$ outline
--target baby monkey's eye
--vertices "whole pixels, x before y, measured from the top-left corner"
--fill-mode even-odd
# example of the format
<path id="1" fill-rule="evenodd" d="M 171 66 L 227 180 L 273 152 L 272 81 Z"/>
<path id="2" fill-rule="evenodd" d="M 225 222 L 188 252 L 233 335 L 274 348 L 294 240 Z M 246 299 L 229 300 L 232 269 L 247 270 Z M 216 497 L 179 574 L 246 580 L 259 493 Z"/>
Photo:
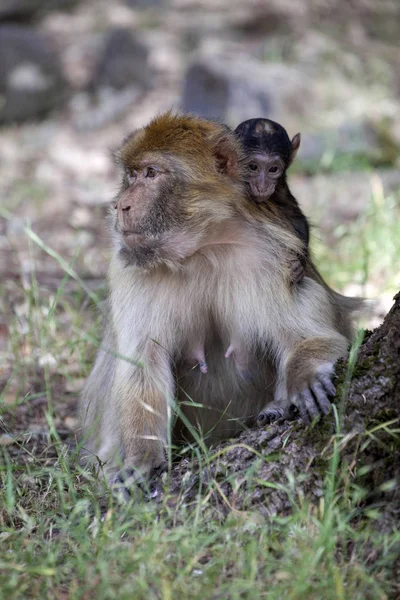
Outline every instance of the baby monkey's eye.
<path id="1" fill-rule="evenodd" d="M 152 167 L 147 167 L 144 173 L 145 177 L 152 178 L 156 177 L 157 173 L 158 174 L 157 170 Z"/>
<path id="2" fill-rule="evenodd" d="M 256 172 L 258 169 L 258 165 L 255 163 L 250 163 L 249 165 L 249 169 L 254 172 Z"/>
<path id="3" fill-rule="evenodd" d="M 277 173 L 279 169 L 278 168 L 277 166 L 274 166 L 269 169 L 269 173 Z"/>

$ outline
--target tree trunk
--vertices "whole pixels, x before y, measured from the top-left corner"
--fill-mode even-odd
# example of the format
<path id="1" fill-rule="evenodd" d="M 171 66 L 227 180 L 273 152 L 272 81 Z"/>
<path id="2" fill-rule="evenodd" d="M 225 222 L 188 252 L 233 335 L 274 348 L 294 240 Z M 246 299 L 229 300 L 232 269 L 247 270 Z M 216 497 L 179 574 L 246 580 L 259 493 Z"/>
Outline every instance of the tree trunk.
<path id="1" fill-rule="evenodd" d="M 335 401 L 336 411 L 313 426 L 306 428 L 298 421 L 274 423 L 266 428 L 246 431 L 237 438 L 217 445 L 208 462 L 199 454 L 197 458 L 183 458 L 173 466 L 171 474 L 153 487 L 152 496 L 159 503 L 163 499 L 165 486 L 168 486 L 169 502 L 176 508 L 196 502 L 199 492 L 208 495 L 210 501 L 203 504 L 206 509 L 211 507 L 224 515 L 233 510 L 258 511 L 267 516 L 287 513 L 304 497 L 317 504 L 323 493 L 324 481 L 329 471 L 334 450 L 338 450 L 339 462 L 336 477 L 343 477 L 343 482 L 358 485 L 366 491 L 365 502 L 381 505 L 380 527 L 388 527 L 399 518 L 400 508 L 400 450 L 399 431 L 400 409 L 400 292 L 395 298 L 395 303 L 382 325 L 372 333 L 367 333 L 358 353 L 351 378 L 347 361 L 339 361 L 336 371 L 338 392 Z"/>

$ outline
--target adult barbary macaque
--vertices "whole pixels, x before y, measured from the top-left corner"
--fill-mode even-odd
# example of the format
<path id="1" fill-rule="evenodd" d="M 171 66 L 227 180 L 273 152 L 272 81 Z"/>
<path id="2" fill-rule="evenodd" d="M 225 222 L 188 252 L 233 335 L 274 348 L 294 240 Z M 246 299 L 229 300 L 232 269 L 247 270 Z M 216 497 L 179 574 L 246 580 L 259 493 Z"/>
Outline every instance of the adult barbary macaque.
<path id="1" fill-rule="evenodd" d="M 260 412 L 267 419 L 286 415 L 290 406 L 296 405 L 304 422 L 330 410 L 328 395 L 335 393 L 331 378 L 336 359 L 345 354 L 351 329 L 350 312 L 339 304 L 342 298 L 327 288 L 311 265 L 299 285 L 291 286 L 288 270 L 281 267 L 302 244 L 290 229 L 267 217 L 244 191 L 241 146 L 233 133 L 224 126 L 196 117 L 166 113 L 126 138 L 116 156 L 124 176 L 113 216 L 114 246 L 109 273 L 109 318 L 103 343 L 84 391 L 81 407 L 86 448 L 105 462 L 111 481 L 131 474 L 147 476 L 164 465 L 172 402 L 178 403 L 185 424 L 190 423 L 210 441 L 232 436 L 244 426 L 254 424 Z M 180 419 L 174 426 L 174 438 L 190 435 Z M 207 355 L 207 372 L 200 368 Z M 227 347 L 234 358 L 224 358 Z"/>
<path id="2" fill-rule="evenodd" d="M 263 204 L 265 208 L 291 226 L 294 232 L 302 242 L 301 252 L 291 258 L 290 264 L 291 278 L 292 283 L 296 283 L 303 278 L 309 250 L 309 225 L 307 219 L 301 210 L 297 201 L 290 191 L 286 178 L 286 171 L 293 161 L 300 146 L 301 136 L 298 132 L 291 141 L 286 131 L 280 124 L 269 119 L 261 118 L 247 120 L 239 124 L 234 131 L 242 143 L 245 153 L 245 180 L 251 197 L 255 202 Z"/>

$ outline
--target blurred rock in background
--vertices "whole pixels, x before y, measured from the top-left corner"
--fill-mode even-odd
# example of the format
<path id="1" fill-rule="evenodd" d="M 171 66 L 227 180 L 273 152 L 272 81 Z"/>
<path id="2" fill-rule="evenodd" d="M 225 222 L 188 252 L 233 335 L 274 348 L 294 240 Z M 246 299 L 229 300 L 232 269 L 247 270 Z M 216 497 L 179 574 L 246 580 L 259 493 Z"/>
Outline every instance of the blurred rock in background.
<path id="1" fill-rule="evenodd" d="M 105 207 L 117 192 L 118 178 L 111 151 L 127 133 L 149 121 L 155 114 L 168 109 L 189 111 L 222 120 L 234 128 L 243 119 L 260 116 L 280 121 L 291 135 L 302 132 L 302 145 L 289 175 L 299 199 L 312 221 L 320 226 L 313 233 L 334 246 L 338 228 L 357 220 L 373 197 L 371 171 L 394 206 L 398 197 L 400 134 L 400 53 L 398 47 L 399 0 L 247 0 L 4 0 L 0 0 L 0 194 L 7 207 L 19 213 L 0 236 L 6 255 L 0 271 L 30 262 L 22 222 L 27 218 L 43 240 L 66 257 L 75 256 L 77 240 L 81 248 L 78 270 L 84 275 L 103 276 L 107 265 L 102 253 L 109 246 L 104 224 Z M 49 259 L 42 272 L 55 268 L 53 259 Z"/>
<path id="2" fill-rule="evenodd" d="M 66 10 L 77 4 L 78 0 L 2 0 L 0 4 L 0 22 L 5 21 L 27 22 L 35 18 L 39 18 L 52 10 Z"/>
<path id="3" fill-rule="evenodd" d="M 313 111 L 312 82 L 293 66 L 274 64 L 264 64 L 250 56 L 229 57 L 229 56 L 210 55 L 195 58 L 189 67 L 185 77 L 182 106 L 184 111 L 191 112 L 211 118 L 217 118 L 229 123 L 235 124 L 258 115 L 268 115 L 278 121 L 285 121 L 285 116 L 289 113 L 296 114 L 298 119 L 308 111 Z"/>
<path id="4" fill-rule="evenodd" d="M 108 32 L 105 41 L 104 46 L 94 71 L 91 83 L 91 88 L 110 87 L 116 89 L 122 89 L 128 86 L 136 84 L 143 88 L 149 88 L 151 85 L 151 70 L 148 63 L 148 51 L 145 45 L 136 38 L 133 31 L 123 28 L 118 27 Z"/>
<path id="5" fill-rule="evenodd" d="M 0 123 L 7 123 L 26 120 L 41 117 L 61 104 L 66 96 L 66 84 L 61 71 L 60 63 L 49 40 L 45 37 L 31 29 L 22 26 L 8 24 L 0 26 Z"/>

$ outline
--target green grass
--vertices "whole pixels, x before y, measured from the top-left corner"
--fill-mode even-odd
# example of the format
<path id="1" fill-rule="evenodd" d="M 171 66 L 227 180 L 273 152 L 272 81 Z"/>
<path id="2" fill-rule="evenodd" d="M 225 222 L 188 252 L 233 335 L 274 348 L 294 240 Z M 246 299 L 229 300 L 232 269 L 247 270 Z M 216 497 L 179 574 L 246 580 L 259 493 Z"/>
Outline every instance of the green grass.
<path id="1" fill-rule="evenodd" d="M 34 274 L 30 285 L 19 292 L 18 309 L 8 314 L 9 340 L 5 358 L 9 366 L 8 381 L 0 397 L 0 427 L 15 439 L 11 445 L 0 445 L 0 598 L 89 599 L 234 599 L 253 598 L 307 600 L 351 599 L 370 600 L 390 598 L 399 593 L 394 566 L 400 555 L 400 533 L 376 527 L 382 507 L 365 503 L 366 493 L 361 483 L 364 470 L 342 464 L 343 441 L 340 429 L 340 404 L 335 435 L 330 441 L 328 467 L 319 504 L 312 504 L 296 492 L 297 486 L 293 474 L 283 472 L 281 485 L 291 502 L 292 514 L 267 518 L 254 510 L 251 503 L 252 491 L 259 483 L 254 467 L 246 475 L 248 502 L 240 512 L 223 500 L 221 475 L 206 482 L 189 507 L 179 500 L 179 512 L 172 505 L 177 500 L 167 493 L 161 505 L 137 500 L 119 506 L 108 491 L 101 491 L 93 474 L 79 465 L 77 450 L 69 448 L 65 440 L 73 441 L 74 435 L 63 436 L 68 417 L 73 416 L 76 394 L 73 386 L 87 375 L 90 365 L 86 357 L 94 355 L 99 328 L 94 305 L 100 298 L 84 287 L 71 264 L 43 244 L 28 228 L 27 236 L 62 266 L 66 276 L 55 294 L 41 289 Z M 330 282 L 340 287 L 346 284 L 340 265 L 345 263 L 348 280 L 384 282 L 385 289 L 394 288 L 393 268 L 400 255 L 399 198 L 375 195 L 367 212 L 358 223 L 337 230 L 338 247 L 335 251 L 317 247 L 318 262 Z M 196 450 L 204 464 L 211 460 L 210 450 Z M 77 282 L 78 291 L 66 292 L 66 283 L 72 278 Z M 43 426 L 43 437 L 28 434 L 38 425 Z M 223 512 L 211 499 L 218 494 L 224 508 Z M 350 378 L 354 362 L 353 353 L 348 372 Z M 9 292 L 3 281 L 3 291 Z"/>
<path id="2" fill-rule="evenodd" d="M 384 196 L 380 183 L 376 179 L 375 186 L 371 191 L 370 201 L 365 210 L 354 222 L 337 226 L 334 232 L 336 240 L 334 247 L 328 247 L 324 241 L 315 236 L 313 247 L 316 260 L 328 282 L 335 288 L 340 290 L 350 283 L 356 283 L 363 287 L 366 294 L 367 283 L 372 288 L 377 298 L 385 293 L 394 295 L 399 290 L 400 284 L 398 267 L 400 252 L 400 192 Z"/>
<path id="3" fill-rule="evenodd" d="M 295 481 L 287 485 L 288 496 L 293 498 L 293 515 L 267 519 L 252 511 L 231 511 L 227 517 L 219 516 L 204 499 L 216 488 L 212 480 L 189 511 L 182 507 L 178 519 L 174 510 L 168 507 L 168 497 L 161 508 L 151 503 L 133 502 L 119 507 L 108 494 L 101 499 L 94 478 L 79 467 L 74 455 L 68 455 L 56 437 L 57 457 L 54 466 L 43 468 L 33 462 L 24 469 L 6 460 L 1 473 L 4 485 L 1 501 L 1 523 L 0 593 L 3 598 L 144 598 L 224 598 L 362 599 L 386 598 L 389 591 L 392 565 L 399 553 L 400 533 L 380 533 L 373 525 L 378 512 L 361 510 L 362 491 L 351 483 L 340 467 L 339 436 L 335 438 L 323 495 L 318 506 L 312 506 L 294 495 Z M 248 493 L 256 482 L 254 475 L 248 479 Z"/>
<path id="4" fill-rule="evenodd" d="M 333 148 L 332 151 L 326 150 L 321 159 L 303 159 L 300 157 L 296 159 L 290 169 L 290 174 L 301 174 L 311 176 L 322 174 L 327 174 L 348 172 L 357 171 L 364 171 L 371 172 L 375 165 L 371 161 L 370 157 L 360 154 L 355 154 L 337 153 Z M 393 166 L 383 162 L 377 166 Z"/>

